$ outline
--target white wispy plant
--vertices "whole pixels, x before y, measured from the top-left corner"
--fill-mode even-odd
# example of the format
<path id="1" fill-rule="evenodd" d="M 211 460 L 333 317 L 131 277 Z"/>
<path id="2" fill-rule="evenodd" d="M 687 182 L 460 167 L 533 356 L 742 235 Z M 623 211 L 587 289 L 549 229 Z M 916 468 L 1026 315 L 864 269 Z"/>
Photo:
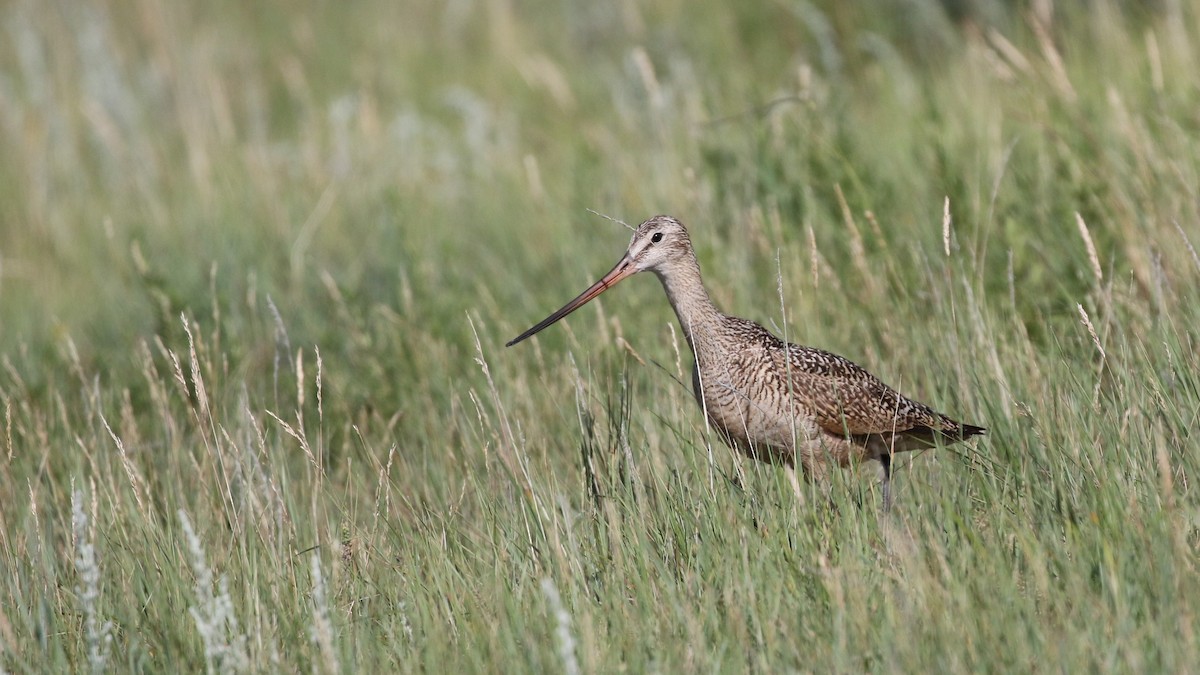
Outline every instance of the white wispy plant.
<path id="1" fill-rule="evenodd" d="M 88 648 L 88 660 L 92 673 L 100 673 L 106 670 L 112 638 L 112 623 L 101 620 L 97 605 L 100 595 L 100 572 L 95 548 L 91 539 L 88 516 L 83 504 L 83 492 L 72 489 L 72 525 L 75 548 L 75 562 L 79 583 L 77 591 L 82 606 L 85 632 Z"/>
<path id="2" fill-rule="evenodd" d="M 321 568 L 319 555 L 314 552 L 311 559 L 313 614 L 313 624 L 311 628 L 311 637 L 321 654 L 325 673 L 339 673 L 338 663 L 334 649 L 332 628 L 329 615 L 325 584 Z"/>
<path id="3" fill-rule="evenodd" d="M 563 668 L 563 672 L 567 675 L 579 675 L 580 669 L 576 654 L 576 641 L 571 628 L 571 618 L 563 603 L 560 594 L 550 577 L 542 578 L 541 587 L 556 621 L 556 634 L 559 655 Z"/>
<path id="4" fill-rule="evenodd" d="M 204 644 L 207 673 L 237 673 L 250 671 L 250 665 L 246 647 L 247 638 L 241 631 L 228 590 L 227 581 L 224 575 L 216 581 L 217 593 L 213 592 L 213 574 L 207 563 L 203 547 L 185 511 L 179 510 L 178 516 L 186 538 L 196 582 L 196 604 L 190 611 Z"/>

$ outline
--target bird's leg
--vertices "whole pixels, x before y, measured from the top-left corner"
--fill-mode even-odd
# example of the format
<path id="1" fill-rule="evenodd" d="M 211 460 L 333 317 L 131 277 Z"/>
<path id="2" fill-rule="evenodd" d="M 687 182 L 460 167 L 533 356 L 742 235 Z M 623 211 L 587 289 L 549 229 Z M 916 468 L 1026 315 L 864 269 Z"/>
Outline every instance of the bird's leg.
<path id="1" fill-rule="evenodd" d="M 883 510 L 886 514 L 891 508 L 891 490 L 890 485 L 892 465 L 892 456 L 890 451 L 880 455 L 879 460 L 883 469 L 883 476 L 881 484 L 881 488 L 883 501 Z"/>
<path id="2" fill-rule="evenodd" d="M 806 499 L 801 485 L 798 478 L 794 464 L 789 462 L 785 464 L 785 470 L 789 481 L 796 495 L 797 499 L 798 505 L 802 507 L 806 504 Z"/>

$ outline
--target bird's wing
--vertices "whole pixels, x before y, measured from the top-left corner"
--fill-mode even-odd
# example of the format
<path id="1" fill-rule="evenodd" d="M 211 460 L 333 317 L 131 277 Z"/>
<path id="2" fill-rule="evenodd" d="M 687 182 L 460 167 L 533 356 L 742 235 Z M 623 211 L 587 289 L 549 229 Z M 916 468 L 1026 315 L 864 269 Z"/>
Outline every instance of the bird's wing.
<path id="1" fill-rule="evenodd" d="M 895 434 L 920 430 L 941 430 L 948 421 L 925 405 L 905 397 L 859 366 L 841 356 L 818 349 L 789 344 L 776 352 L 776 363 L 783 376 L 791 378 L 793 395 L 813 416 L 816 422 L 825 432 L 840 436 Z"/>

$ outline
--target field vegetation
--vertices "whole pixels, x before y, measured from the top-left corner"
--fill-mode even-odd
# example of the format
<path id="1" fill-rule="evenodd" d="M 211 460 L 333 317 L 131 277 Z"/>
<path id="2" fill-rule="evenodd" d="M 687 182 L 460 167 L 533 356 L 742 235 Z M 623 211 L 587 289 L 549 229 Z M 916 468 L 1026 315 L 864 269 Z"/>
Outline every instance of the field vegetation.
<path id="1" fill-rule="evenodd" d="M 8 1 L 0 12 L 0 672 L 534 672 L 1187 671 L 1199 663 L 1200 385 L 1200 14 L 1193 3 L 777 0 L 535 3 L 506 0 L 328 3 Z M 876 466 L 838 474 L 801 506 L 780 469 L 738 459 L 708 432 L 690 393 L 690 357 L 657 281 L 637 276 L 527 344 L 502 345 L 607 271 L 624 249 L 629 232 L 590 210 L 632 223 L 667 212 L 688 223 L 717 306 L 857 361 L 906 393 L 990 431 L 979 442 L 906 456 L 897 464 L 895 509 L 880 514 Z"/>

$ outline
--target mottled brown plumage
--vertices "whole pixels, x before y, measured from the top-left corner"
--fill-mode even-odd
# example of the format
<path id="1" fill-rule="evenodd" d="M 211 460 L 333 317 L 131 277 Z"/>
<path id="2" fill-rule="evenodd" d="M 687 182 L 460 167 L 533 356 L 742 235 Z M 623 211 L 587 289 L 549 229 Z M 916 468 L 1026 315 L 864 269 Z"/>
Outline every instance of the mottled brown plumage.
<path id="1" fill-rule="evenodd" d="M 625 256 L 607 275 L 571 302 L 507 344 L 512 346 L 554 323 L 628 276 L 641 271 L 653 271 L 662 283 L 695 357 L 692 388 L 709 421 L 727 444 L 756 459 L 783 464 L 790 469 L 798 463 L 808 479 L 822 476 L 830 466 L 844 466 L 866 459 L 879 461 L 884 468 L 883 491 L 885 509 L 890 503 L 890 470 L 892 454 L 960 441 L 986 431 L 980 427 L 957 422 L 923 404 L 903 396 L 850 360 L 823 350 L 783 342 L 755 322 L 725 315 L 715 308 L 705 289 L 688 233 L 681 223 L 670 216 L 656 216 L 638 226 Z"/>

